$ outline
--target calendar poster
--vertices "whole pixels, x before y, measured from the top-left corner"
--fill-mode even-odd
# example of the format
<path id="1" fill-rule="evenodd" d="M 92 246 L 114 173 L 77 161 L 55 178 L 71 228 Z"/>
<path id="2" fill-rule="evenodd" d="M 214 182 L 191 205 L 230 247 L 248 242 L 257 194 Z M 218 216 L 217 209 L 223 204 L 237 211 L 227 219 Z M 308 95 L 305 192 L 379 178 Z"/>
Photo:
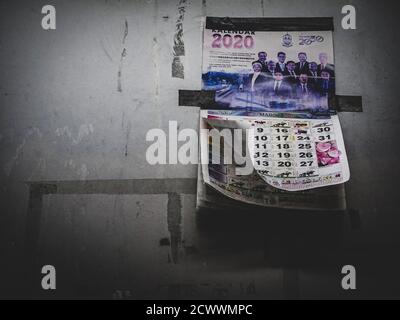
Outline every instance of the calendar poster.
<path id="1" fill-rule="evenodd" d="M 235 197 L 244 201 L 257 202 L 255 195 L 264 183 L 266 189 L 263 196 L 268 197 L 268 190 L 279 190 L 289 192 L 298 192 L 342 184 L 350 179 L 350 174 L 345 147 L 339 120 L 335 110 L 330 106 L 330 98 L 335 95 L 335 69 L 332 30 L 303 28 L 289 30 L 283 27 L 282 31 L 271 25 L 269 19 L 252 19 L 222 20 L 218 18 L 217 24 L 210 23 L 212 18 L 206 20 L 203 37 L 202 89 L 215 92 L 215 100 L 212 110 L 202 110 L 201 121 L 207 127 L 222 130 L 223 142 L 215 142 L 215 137 L 201 138 L 209 144 L 201 146 L 204 181 L 223 189 L 234 190 Z M 239 135 L 241 136 L 242 142 L 234 141 Z M 240 162 L 244 153 L 247 161 Z M 227 162 L 221 162 L 221 154 Z M 224 128 L 232 131 L 230 134 Z M 229 154 L 234 155 L 232 160 Z M 216 155 L 219 161 L 215 161 Z"/>
<path id="2" fill-rule="evenodd" d="M 236 26 L 220 24 L 217 28 L 206 24 L 203 35 L 202 89 L 215 91 L 215 108 L 224 109 L 255 111 L 286 112 L 290 111 L 295 112 L 307 111 L 313 114 L 328 113 L 329 109 L 328 99 L 335 94 L 335 70 L 332 31 L 265 31 L 260 21 L 258 24 L 246 23 Z"/>

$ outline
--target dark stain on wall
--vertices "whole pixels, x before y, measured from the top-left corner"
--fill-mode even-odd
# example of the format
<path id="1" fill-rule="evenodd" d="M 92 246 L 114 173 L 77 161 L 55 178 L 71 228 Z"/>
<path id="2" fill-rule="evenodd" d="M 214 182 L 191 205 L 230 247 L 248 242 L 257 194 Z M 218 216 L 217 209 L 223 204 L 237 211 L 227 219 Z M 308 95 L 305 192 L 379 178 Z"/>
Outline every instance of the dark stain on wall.
<path id="1" fill-rule="evenodd" d="M 174 264 L 178 263 L 179 257 L 179 252 L 182 242 L 182 232 L 181 228 L 182 218 L 181 208 L 182 210 L 181 197 L 178 193 L 168 193 L 167 219 L 168 223 L 168 229 L 170 233 L 171 245 L 171 250 L 172 260 Z"/>

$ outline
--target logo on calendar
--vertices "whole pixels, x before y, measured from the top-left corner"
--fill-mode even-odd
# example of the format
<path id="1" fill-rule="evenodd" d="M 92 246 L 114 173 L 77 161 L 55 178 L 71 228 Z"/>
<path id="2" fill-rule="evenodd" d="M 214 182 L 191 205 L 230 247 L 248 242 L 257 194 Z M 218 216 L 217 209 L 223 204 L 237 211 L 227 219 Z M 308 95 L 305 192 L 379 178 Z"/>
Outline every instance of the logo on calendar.
<path id="1" fill-rule="evenodd" d="M 290 47 L 293 46 L 292 41 L 293 40 L 291 35 L 287 33 L 284 36 L 283 34 L 282 41 L 282 46 L 286 47 Z"/>
<path id="2" fill-rule="evenodd" d="M 301 35 L 299 38 L 299 45 L 310 45 L 315 42 L 319 42 L 320 43 L 324 41 L 324 37 L 323 37 L 319 35 Z"/>

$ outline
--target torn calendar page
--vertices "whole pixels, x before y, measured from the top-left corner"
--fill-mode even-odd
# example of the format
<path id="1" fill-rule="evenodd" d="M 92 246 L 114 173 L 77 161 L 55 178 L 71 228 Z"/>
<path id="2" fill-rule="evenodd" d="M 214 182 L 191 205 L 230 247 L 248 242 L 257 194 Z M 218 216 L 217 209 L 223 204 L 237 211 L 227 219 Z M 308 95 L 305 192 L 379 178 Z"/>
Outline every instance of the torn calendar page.
<path id="1" fill-rule="evenodd" d="M 203 157 L 199 170 L 198 206 L 210 208 L 222 208 L 237 207 L 240 201 L 241 203 L 267 207 L 276 207 L 290 209 L 337 210 L 344 210 L 346 206 L 345 195 L 343 185 L 331 186 L 310 190 L 301 190 L 297 192 L 290 192 L 274 186 L 265 181 L 259 173 L 254 169 L 249 151 L 247 149 L 248 158 L 245 155 L 248 137 L 242 132 L 244 145 L 239 148 L 234 147 L 238 141 L 229 140 L 229 136 L 234 137 L 235 130 L 250 132 L 253 124 L 260 122 L 253 118 L 239 118 L 235 116 L 230 116 L 225 112 L 202 110 L 200 118 L 200 153 Z M 212 158 L 216 153 L 220 155 L 219 159 Z M 229 153 L 233 154 L 231 158 L 224 156 Z M 215 134 L 209 135 L 211 130 L 215 130 Z M 208 155 L 208 159 L 204 159 L 204 155 Z M 241 152 L 239 156 L 234 155 Z"/>
<path id="2" fill-rule="evenodd" d="M 230 112 L 222 111 L 202 111 L 202 117 L 207 119 L 206 122 L 213 127 L 235 128 L 239 130 L 247 130 L 246 148 L 241 147 L 239 151 L 247 150 L 253 166 L 259 176 L 270 185 L 283 190 L 292 191 L 304 190 L 344 183 L 349 180 L 350 174 L 345 147 L 338 116 L 331 116 L 320 119 L 306 119 L 270 117 L 259 117 L 251 116 L 239 117 L 230 115 Z M 235 152 L 235 147 L 230 146 L 229 152 Z M 214 150 L 209 150 L 211 156 Z"/>

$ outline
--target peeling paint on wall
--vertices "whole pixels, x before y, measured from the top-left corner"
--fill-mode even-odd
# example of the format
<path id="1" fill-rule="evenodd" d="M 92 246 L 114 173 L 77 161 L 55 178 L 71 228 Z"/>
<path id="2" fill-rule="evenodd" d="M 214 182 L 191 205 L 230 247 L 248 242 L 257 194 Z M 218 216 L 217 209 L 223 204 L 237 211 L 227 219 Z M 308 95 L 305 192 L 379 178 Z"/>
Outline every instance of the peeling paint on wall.
<path id="1" fill-rule="evenodd" d="M 22 140 L 22 141 L 17 147 L 14 156 L 4 165 L 3 169 L 6 175 L 9 177 L 14 167 L 18 162 L 19 159 L 23 153 L 23 150 L 26 144 L 28 139 L 32 136 L 35 135 L 40 138 L 42 138 L 42 134 L 38 128 L 34 127 L 29 129 Z"/>
<path id="2" fill-rule="evenodd" d="M 90 172 L 86 163 L 80 164 L 78 163 L 72 159 L 68 159 L 64 161 L 64 168 L 65 168 L 71 171 L 71 175 L 76 176 L 80 179 L 78 180 L 84 180 L 89 176 Z"/>
<path id="3" fill-rule="evenodd" d="M 160 47 L 157 36 L 158 36 L 158 32 L 157 34 L 153 36 L 152 43 L 152 57 L 153 65 L 154 79 L 154 83 L 155 93 L 154 91 L 155 104 L 158 108 L 159 104 L 160 82 L 160 58 L 161 54 L 160 51 Z M 153 6 L 153 23 L 155 27 L 155 30 L 159 30 L 158 29 L 159 5 L 158 0 L 155 0 Z"/>
<path id="4" fill-rule="evenodd" d="M 176 21 L 176 28 L 174 38 L 173 54 L 172 71 L 172 77 L 177 78 L 184 79 L 184 66 L 181 60 L 181 58 L 185 56 L 185 48 L 183 36 L 183 24 L 186 8 L 186 0 L 179 0 L 178 5 L 178 17 Z"/>
<path id="5" fill-rule="evenodd" d="M 159 47 L 158 42 L 156 37 L 154 37 L 153 40 L 153 56 L 155 75 L 155 95 L 156 103 L 158 106 L 159 91 L 160 83 L 160 75 L 159 70 L 160 70 L 158 62 L 159 60 Z"/>
<path id="6" fill-rule="evenodd" d="M 82 141 L 85 137 L 90 135 L 94 133 L 94 127 L 93 125 L 89 123 L 90 124 L 81 124 L 79 128 L 77 137 L 75 138 L 72 137 L 72 133 L 71 129 L 67 126 L 65 126 L 61 128 L 57 128 L 55 131 L 56 136 L 59 137 L 67 137 L 67 138 L 72 140 L 72 145 L 77 145 L 82 142 Z"/>
<path id="7" fill-rule="evenodd" d="M 122 92 L 122 76 L 123 62 L 125 58 L 127 55 L 127 50 L 124 45 L 125 45 L 126 40 L 129 32 L 129 29 L 127 20 L 125 20 L 125 24 L 123 36 L 122 41 L 122 45 L 124 46 L 122 50 L 119 63 L 118 73 L 117 90 L 118 92 Z"/>
<path id="8" fill-rule="evenodd" d="M 37 164 L 35 168 L 36 169 L 33 169 L 31 174 L 28 180 L 31 181 L 35 175 L 35 174 L 45 172 L 47 163 L 45 158 L 41 158 L 37 159 Z"/>
<path id="9" fill-rule="evenodd" d="M 82 164 L 77 173 L 78 173 L 80 180 L 86 180 L 90 173 L 88 169 L 86 164 Z"/>
<path id="10" fill-rule="evenodd" d="M 144 203 L 143 205 L 140 201 L 136 201 L 137 210 L 136 215 L 136 219 L 138 218 L 143 211 L 144 209 Z"/>

